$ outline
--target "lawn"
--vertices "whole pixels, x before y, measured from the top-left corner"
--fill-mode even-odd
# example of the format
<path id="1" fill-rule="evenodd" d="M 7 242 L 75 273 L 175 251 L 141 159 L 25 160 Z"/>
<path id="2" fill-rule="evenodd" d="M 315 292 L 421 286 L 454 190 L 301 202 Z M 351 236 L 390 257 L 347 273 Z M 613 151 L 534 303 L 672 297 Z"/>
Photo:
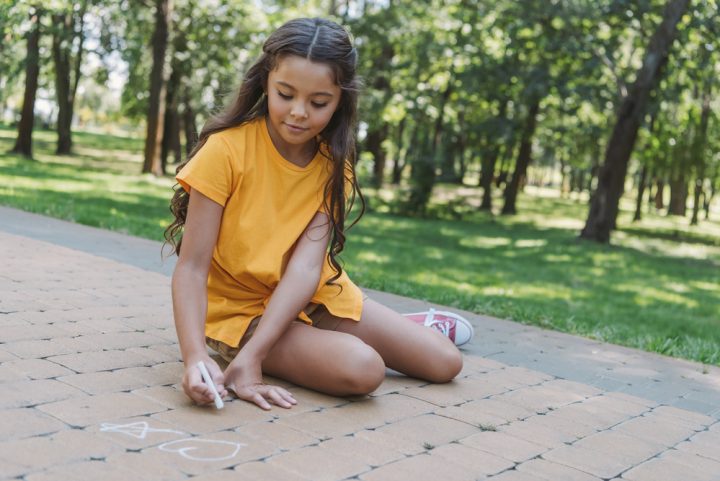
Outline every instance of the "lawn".
<path id="1" fill-rule="evenodd" d="M 717 210 L 697 227 L 689 228 L 687 218 L 670 218 L 651 212 L 639 223 L 630 223 L 632 199 L 625 199 L 611 246 L 577 240 L 586 212 L 586 199 L 561 199 L 557 191 L 528 187 L 519 199 L 517 217 L 494 216 L 474 210 L 480 194 L 478 189 L 439 185 L 432 208 L 436 218 L 419 220 L 392 215 L 394 190 L 375 191 L 367 189 L 371 210 L 351 232 L 343 257 L 351 277 L 360 285 L 499 317 L 720 366 L 720 224 Z M 139 176 L 142 146 L 141 140 L 84 133 L 74 134 L 77 155 L 63 158 L 51 154 L 56 134 L 42 130 L 35 134 L 36 160 L 31 162 L 4 153 L 12 146 L 14 131 L 0 127 L 0 203 L 35 212 L 157 240 L 169 220 L 168 203 L 173 182 L 171 177 Z"/>

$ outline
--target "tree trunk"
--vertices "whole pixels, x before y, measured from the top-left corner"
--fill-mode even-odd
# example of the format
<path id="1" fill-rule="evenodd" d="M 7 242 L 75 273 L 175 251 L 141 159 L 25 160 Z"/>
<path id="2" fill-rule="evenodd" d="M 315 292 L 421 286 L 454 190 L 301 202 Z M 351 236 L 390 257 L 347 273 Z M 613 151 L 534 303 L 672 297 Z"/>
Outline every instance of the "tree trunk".
<path id="1" fill-rule="evenodd" d="M 189 155 L 197 141 L 198 137 L 196 122 L 195 117 L 195 113 L 190 102 L 190 99 L 186 96 L 184 100 L 183 122 L 182 122 L 184 130 L 186 143 L 185 146 L 185 150 L 186 156 Z"/>
<path id="2" fill-rule="evenodd" d="M 641 221 L 642 216 L 642 206 L 644 193 L 646 186 L 647 181 L 648 169 L 646 165 L 643 165 L 640 175 L 637 198 L 636 201 L 636 207 L 635 212 L 633 218 L 633 222 Z"/>
<path id="3" fill-rule="evenodd" d="M 391 183 L 397 186 L 400 182 L 403 170 L 406 164 L 405 159 L 407 153 L 403 145 L 404 144 L 403 137 L 407 117 L 403 117 L 398 126 L 396 145 L 396 153 L 392 168 L 392 174 Z M 417 131 L 416 127 L 415 131 Z"/>
<path id="4" fill-rule="evenodd" d="M 164 120 L 166 87 L 165 75 L 166 67 L 166 53 L 169 37 L 170 21 L 173 4 L 173 0 L 155 0 L 155 29 L 152 37 L 153 53 L 153 64 L 150 77 L 150 89 L 149 108 L 147 118 L 147 128 L 142 173 L 150 173 L 159 176 L 164 174 L 161 161 L 161 150 Z"/>
<path id="5" fill-rule="evenodd" d="M 434 125 L 432 137 L 428 140 L 430 144 L 428 148 L 421 149 L 421 155 L 418 163 L 413 165 L 413 182 L 408 203 L 408 214 L 424 216 L 427 210 L 427 205 L 432 195 L 432 191 L 436 180 L 436 173 L 437 157 L 440 150 L 440 146 L 444 128 L 444 119 L 445 107 L 452 91 L 452 72 L 450 80 L 441 97 L 439 107 L 439 114 Z"/>
<path id="6" fill-rule="evenodd" d="M 676 177 L 671 178 L 669 185 L 670 185 L 670 198 L 667 215 L 686 216 L 686 208 L 688 193 L 688 187 L 685 172 L 681 170 Z"/>
<path id="7" fill-rule="evenodd" d="M 660 179 L 657 182 L 657 187 L 655 195 L 655 206 L 656 210 L 664 209 L 664 189 L 665 185 L 664 180 Z"/>
<path id="8" fill-rule="evenodd" d="M 382 186 L 386 162 L 386 153 L 382 146 L 382 144 L 387 137 L 388 131 L 388 124 L 383 121 L 378 128 L 368 132 L 365 142 L 366 149 L 372 154 L 374 159 L 373 168 L 373 183 L 374 187 L 379 188 Z"/>
<path id="9" fill-rule="evenodd" d="M 532 159 L 532 141 L 537 121 L 537 116 L 539 112 L 540 98 L 531 101 L 528 110 L 527 116 L 522 134 L 520 147 L 514 172 L 510 181 L 506 186 L 504 193 L 504 203 L 501 214 L 507 215 L 516 213 L 516 201 L 518 192 L 523 181 L 526 175 L 527 169 Z"/>
<path id="10" fill-rule="evenodd" d="M 164 119 L 164 130 L 162 140 L 161 156 L 162 170 L 163 172 L 167 171 L 166 167 L 170 163 L 168 158 L 171 153 L 174 155 L 176 164 L 181 161 L 180 130 L 180 119 L 178 113 L 178 107 L 177 96 L 180 85 L 180 75 L 178 70 L 174 69 L 168 82 L 166 102 L 166 107 Z"/>
<path id="11" fill-rule="evenodd" d="M 34 109 L 38 84 L 39 70 L 39 44 L 41 24 L 40 18 L 42 12 L 38 7 L 34 7 L 30 14 L 30 21 L 32 26 L 27 35 L 27 51 L 25 63 L 25 87 L 23 103 L 16 141 L 14 146 L 11 152 L 23 155 L 29 159 L 32 159 L 32 136 L 34 124 Z"/>
<path id="12" fill-rule="evenodd" d="M 84 50 L 84 17 L 87 7 L 87 0 L 85 0 L 78 11 L 69 11 L 53 15 L 54 30 L 52 47 L 55 70 L 55 81 L 58 107 L 57 128 L 58 139 L 56 151 L 57 155 L 69 155 L 72 150 L 72 121 L 74 113 L 74 102 L 79 82 Z M 77 51 L 73 52 L 76 39 L 78 39 Z"/>
<path id="13" fill-rule="evenodd" d="M 495 171 L 496 163 L 500 153 L 501 146 L 500 139 L 495 139 L 491 133 L 488 137 L 491 147 L 488 154 L 483 157 L 481 163 L 481 175 L 479 184 L 483 191 L 483 195 L 480 210 L 492 211 L 492 187 Z M 501 101 L 496 119 L 498 123 L 506 118 L 509 99 L 506 98 Z"/>
<path id="14" fill-rule="evenodd" d="M 644 115 L 649 96 L 660 78 L 663 66 L 667 61 L 669 50 L 676 36 L 678 22 L 688 10 L 689 0 L 670 0 L 666 5 L 662 22 L 651 39 L 641 68 L 629 93 L 623 100 L 614 129 L 606 150 L 605 161 L 599 173 L 598 186 L 591 200 L 588 218 L 579 237 L 608 244 L 610 238 L 610 234 L 615 225 L 627 170 L 628 162 L 636 141 L 638 129 Z"/>
<path id="15" fill-rule="evenodd" d="M 698 217 L 700 206 L 701 201 L 701 197 L 703 193 L 703 179 L 698 178 L 695 182 L 694 191 L 694 200 L 691 220 L 689 225 L 698 225 Z"/>

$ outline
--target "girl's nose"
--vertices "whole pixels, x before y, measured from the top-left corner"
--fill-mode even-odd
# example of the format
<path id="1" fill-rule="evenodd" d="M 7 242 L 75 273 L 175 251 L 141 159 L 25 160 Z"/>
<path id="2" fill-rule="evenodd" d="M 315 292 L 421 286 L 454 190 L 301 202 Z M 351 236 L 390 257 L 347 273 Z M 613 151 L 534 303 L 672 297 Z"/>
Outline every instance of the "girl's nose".
<path id="1" fill-rule="evenodd" d="M 294 104 L 290 112 L 291 116 L 299 118 L 306 118 L 307 116 L 307 112 L 303 105 L 299 104 Z"/>

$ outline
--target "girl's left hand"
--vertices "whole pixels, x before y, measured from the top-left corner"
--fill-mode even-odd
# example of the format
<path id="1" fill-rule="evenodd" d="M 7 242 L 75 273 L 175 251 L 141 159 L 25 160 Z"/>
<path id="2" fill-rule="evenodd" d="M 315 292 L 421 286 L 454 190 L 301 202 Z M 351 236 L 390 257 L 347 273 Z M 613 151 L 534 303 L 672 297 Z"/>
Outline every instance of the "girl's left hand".
<path id="1" fill-rule="evenodd" d="M 290 408 L 297 403 L 290 392 L 279 386 L 269 385 L 263 383 L 260 363 L 245 359 L 239 354 L 228 366 L 224 372 L 225 380 L 225 386 L 229 389 L 235 392 L 238 398 L 254 403 L 264 410 L 270 410 L 271 408 L 269 401 L 278 406 L 285 408 Z"/>

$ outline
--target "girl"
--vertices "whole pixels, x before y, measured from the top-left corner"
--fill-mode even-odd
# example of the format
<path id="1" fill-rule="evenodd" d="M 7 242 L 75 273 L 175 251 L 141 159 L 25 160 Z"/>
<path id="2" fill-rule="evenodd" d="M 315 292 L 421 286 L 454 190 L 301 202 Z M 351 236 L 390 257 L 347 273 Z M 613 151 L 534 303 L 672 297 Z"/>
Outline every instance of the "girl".
<path id="1" fill-rule="evenodd" d="M 332 395 L 357 395 L 373 392 L 384 379 L 386 366 L 414 377 L 438 383 L 451 381 L 462 368 L 461 353 L 449 339 L 433 329 L 428 329 L 369 299 L 352 283 L 336 258 L 345 244 L 345 217 L 356 196 L 362 200 L 354 174 L 355 153 L 354 138 L 358 84 L 356 76 L 357 53 L 347 32 L 335 23 L 320 18 L 291 20 L 272 34 L 264 44 L 261 58 L 247 71 L 234 104 L 207 122 L 187 163 L 178 167 L 178 185 L 170 207 L 176 219 L 165 232 L 179 257 L 172 281 L 174 316 L 185 369 L 182 385 L 186 395 L 202 405 L 213 401 L 210 388 L 202 382 L 197 363 L 203 360 L 223 398 L 230 388 L 240 398 L 270 410 L 270 403 L 289 409 L 296 401 L 288 390 L 263 383 L 263 373 Z M 208 354 L 205 342 L 230 363 L 223 372 Z"/>

